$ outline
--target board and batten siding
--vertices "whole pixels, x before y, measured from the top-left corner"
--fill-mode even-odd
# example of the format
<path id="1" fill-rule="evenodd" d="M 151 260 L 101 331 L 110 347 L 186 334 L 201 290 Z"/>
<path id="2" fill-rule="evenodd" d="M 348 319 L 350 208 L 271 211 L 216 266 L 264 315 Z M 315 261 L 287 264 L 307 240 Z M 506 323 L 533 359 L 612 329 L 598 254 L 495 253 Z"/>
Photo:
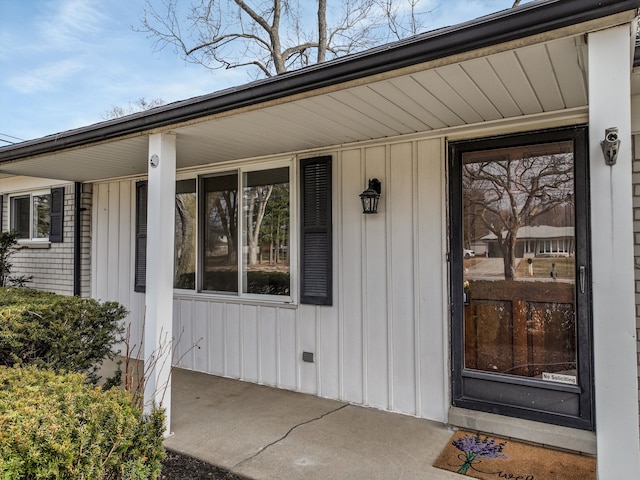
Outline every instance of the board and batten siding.
<path id="1" fill-rule="evenodd" d="M 631 117 L 636 119 L 638 124 L 633 126 L 635 132 L 639 132 L 633 136 L 633 171 L 632 175 L 633 187 L 633 208 L 634 230 L 635 281 L 636 319 L 637 362 L 638 370 L 638 382 L 639 388 L 638 395 L 639 415 L 640 413 L 640 95 L 637 95 L 638 116 L 634 115 Z"/>
<path id="2" fill-rule="evenodd" d="M 143 358 L 143 332 L 145 304 L 144 294 L 134 292 L 133 287 L 134 272 L 135 210 L 135 180 L 124 180 L 95 184 L 93 190 L 93 205 L 92 216 L 93 220 L 92 251 L 92 297 L 101 301 L 118 301 L 128 310 L 129 314 L 124 321 L 129 333 L 129 344 L 131 356 Z M 123 355 L 127 349 L 123 343 L 119 347 Z"/>
<path id="3" fill-rule="evenodd" d="M 175 292 L 174 308 L 175 364 L 180 367 L 442 421 L 446 420 L 448 381 L 447 371 L 446 254 L 446 229 L 444 140 L 436 139 L 367 146 L 322 152 L 333 156 L 333 190 L 334 306 L 290 305 L 251 301 L 243 303 L 239 298 Z M 95 293 L 98 298 L 121 301 L 130 311 L 139 332 L 144 297 L 133 292 L 133 205 L 135 180 L 95 185 Z M 358 196 L 374 176 L 382 181 L 382 194 L 378 215 L 363 215 Z M 314 353 L 314 363 L 302 362 L 302 352 Z"/>

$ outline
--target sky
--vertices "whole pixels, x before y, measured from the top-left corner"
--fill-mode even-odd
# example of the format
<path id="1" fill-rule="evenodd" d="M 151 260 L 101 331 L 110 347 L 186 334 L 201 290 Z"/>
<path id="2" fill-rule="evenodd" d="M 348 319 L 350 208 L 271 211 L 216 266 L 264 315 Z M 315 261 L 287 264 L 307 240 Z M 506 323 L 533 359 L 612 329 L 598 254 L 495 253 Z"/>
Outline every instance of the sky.
<path id="1" fill-rule="evenodd" d="M 253 79 L 248 72 L 239 69 L 223 70 L 210 70 L 200 65 L 187 63 L 170 48 L 154 52 L 153 39 L 134 29 L 142 24 L 140 19 L 146 0 L 0 0 L 0 147 L 16 142 L 33 139 L 104 121 L 108 112 L 116 106 L 126 108 L 140 98 L 148 100 L 162 99 L 166 104 L 247 83 Z M 458 23 L 511 7 L 514 0 L 422 0 L 422 6 L 431 11 L 423 20 L 427 30 Z M 160 11 L 163 0 L 149 0 Z"/>

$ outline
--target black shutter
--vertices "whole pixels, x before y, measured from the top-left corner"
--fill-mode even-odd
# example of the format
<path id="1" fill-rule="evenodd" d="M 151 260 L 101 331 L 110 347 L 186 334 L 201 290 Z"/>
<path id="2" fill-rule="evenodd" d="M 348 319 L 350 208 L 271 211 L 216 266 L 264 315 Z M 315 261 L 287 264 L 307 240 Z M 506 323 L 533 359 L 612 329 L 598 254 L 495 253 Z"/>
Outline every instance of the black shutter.
<path id="1" fill-rule="evenodd" d="M 136 215 L 135 262 L 135 272 L 134 291 L 139 292 L 145 292 L 146 288 L 146 262 L 147 240 L 147 181 L 141 181 L 136 183 Z"/>
<path id="2" fill-rule="evenodd" d="M 320 305 L 332 305 L 332 199 L 331 183 L 332 177 L 330 156 L 301 160 L 301 197 L 302 201 L 301 236 L 301 303 Z"/>
<path id="3" fill-rule="evenodd" d="M 50 224 L 49 241 L 57 243 L 63 242 L 63 232 L 64 210 L 64 187 L 51 188 L 50 220 Z"/>

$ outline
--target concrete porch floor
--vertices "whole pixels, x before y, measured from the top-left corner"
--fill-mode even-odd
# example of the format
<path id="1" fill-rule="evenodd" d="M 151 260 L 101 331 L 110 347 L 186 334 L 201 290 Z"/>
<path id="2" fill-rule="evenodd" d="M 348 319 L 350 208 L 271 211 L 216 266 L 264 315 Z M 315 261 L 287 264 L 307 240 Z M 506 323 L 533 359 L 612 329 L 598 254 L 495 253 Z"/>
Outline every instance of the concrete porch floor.
<path id="1" fill-rule="evenodd" d="M 172 379 L 172 435 L 165 440 L 166 447 L 222 467 L 240 475 L 255 479 L 299 480 L 330 479 L 370 480 L 374 479 L 433 480 L 460 479 L 460 475 L 433 468 L 432 463 L 453 434 L 445 425 L 422 419 L 370 409 L 308 395 L 175 368 Z"/>

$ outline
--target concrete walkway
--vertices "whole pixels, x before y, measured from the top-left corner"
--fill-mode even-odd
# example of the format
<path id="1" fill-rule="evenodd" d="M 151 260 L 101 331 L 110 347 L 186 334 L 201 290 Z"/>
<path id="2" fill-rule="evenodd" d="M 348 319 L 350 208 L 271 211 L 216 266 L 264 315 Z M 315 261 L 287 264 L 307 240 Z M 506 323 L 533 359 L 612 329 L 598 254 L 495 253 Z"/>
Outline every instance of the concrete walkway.
<path id="1" fill-rule="evenodd" d="M 166 447 L 225 468 L 237 474 L 258 480 L 328 480 L 332 479 L 367 480 L 381 479 L 390 480 L 460 480 L 460 475 L 433 468 L 432 463 L 453 434 L 445 425 L 425 420 L 356 406 L 312 396 L 194 372 L 176 369 L 172 378 L 172 435 L 164 441 Z"/>

